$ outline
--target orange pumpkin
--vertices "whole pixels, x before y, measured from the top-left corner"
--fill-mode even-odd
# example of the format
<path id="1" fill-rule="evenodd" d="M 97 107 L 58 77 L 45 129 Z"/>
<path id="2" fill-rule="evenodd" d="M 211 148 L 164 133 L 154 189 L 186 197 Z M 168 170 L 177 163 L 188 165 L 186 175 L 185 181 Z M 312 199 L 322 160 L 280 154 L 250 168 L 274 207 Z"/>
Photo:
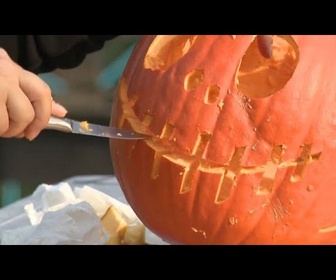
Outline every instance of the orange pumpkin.
<path id="1" fill-rule="evenodd" d="M 144 36 L 138 44 L 130 58 L 119 84 L 111 115 L 111 125 L 153 135 L 150 139 L 133 141 L 111 140 L 110 147 L 115 173 L 127 200 L 139 217 L 148 228 L 168 242 L 176 244 L 336 244 L 336 173 L 334 164 L 336 153 L 336 75 L 335 64 L 336 36 L 292 36 L 276 35 L 272 36 L 271 57 L 267 56 L 256 36 L 248 35 L 231 36 L 227 35 L 167 35 L 163 36 Z"/>

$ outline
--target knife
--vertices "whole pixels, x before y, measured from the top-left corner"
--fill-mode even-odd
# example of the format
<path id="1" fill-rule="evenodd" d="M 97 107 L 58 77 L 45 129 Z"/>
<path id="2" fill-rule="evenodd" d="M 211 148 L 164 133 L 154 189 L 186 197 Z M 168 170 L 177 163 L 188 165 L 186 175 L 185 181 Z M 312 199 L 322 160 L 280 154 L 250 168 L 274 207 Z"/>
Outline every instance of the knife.
<path id="1" fill-rule="evenodd" d="M 95 124 L 89 123 L 85 121 L 79 121 L 67 118 L 59 118 L 51 116 L 47 126 L 45 129 L 61 131 L 62 132 L 72 133 L 93 136 L 112 138 L 118 139 L 131 140 L 138 140 L 147 138 L 151 137 L 151 136 L 131 131 L 112 127 Z"/>

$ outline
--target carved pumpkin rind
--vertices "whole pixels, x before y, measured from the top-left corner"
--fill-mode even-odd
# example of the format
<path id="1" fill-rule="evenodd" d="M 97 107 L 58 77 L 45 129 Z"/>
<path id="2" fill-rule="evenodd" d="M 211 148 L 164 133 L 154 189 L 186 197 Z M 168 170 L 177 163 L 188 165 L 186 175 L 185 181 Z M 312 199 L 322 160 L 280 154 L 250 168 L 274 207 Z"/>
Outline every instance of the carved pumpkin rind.
<path id="1" fill-rule="evenodd" d="M 336 140 L 334 62 L 333 55 L 336 45 L 336 36 L 273 36 L 273 56 L 265 59 L 258 51 L 255 36 L 238 36 L 178 35 L 174 36 L 144 36 L 135 49 L 122 76 L 114 102 L 111 115 L 111 125 L 154 135 L 152 139 L 141 141 L 111 140 L 110 147 L 115 173 L 128 201 L 145 225 L 165 240 L 175 244 L 334 244 L 336 240 L 336 174 L 333 170 Z"/>

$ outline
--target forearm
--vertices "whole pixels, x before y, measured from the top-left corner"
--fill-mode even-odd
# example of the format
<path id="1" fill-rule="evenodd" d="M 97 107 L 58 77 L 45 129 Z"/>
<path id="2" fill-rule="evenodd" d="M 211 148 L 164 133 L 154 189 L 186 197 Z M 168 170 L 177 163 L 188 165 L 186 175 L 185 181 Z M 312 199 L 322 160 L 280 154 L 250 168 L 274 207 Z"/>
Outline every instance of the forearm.
<path id="1" fill-rule="evenodd" d="M 27 70 L 36 73 L 49 72 L 58 68 L 63 69 L 68 69 L 73 68 L 81 64 L 85 58 L 87 54 L 101 49 L 106 41 L 118 36 L 119 35 L 0 35 L 0 46 L 6 50 L 12 59 L 14 61 Z"/>

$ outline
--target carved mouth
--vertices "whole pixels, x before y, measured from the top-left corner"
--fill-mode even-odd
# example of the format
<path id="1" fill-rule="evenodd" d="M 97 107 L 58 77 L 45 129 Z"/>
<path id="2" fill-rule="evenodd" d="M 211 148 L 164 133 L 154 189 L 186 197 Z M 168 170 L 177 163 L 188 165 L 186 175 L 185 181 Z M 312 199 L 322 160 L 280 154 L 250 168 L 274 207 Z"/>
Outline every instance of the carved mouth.
<path id="1" fill-rule="evenodd" d="M 177 175 L 182 176 L 180 190 L 180 194 L 190 192 L 193 179 L 196 172 L 203 172 L 213 174 L 217 174 L 221 176 L 217 189 L 215 203 L 223 203 L 230 196 L 232 188 L 236 185 L 237 177 L 241 175 L 263 174 L 256 191 L 256 195 L 267 195 L 271 194 L 273 188 L 276 175 L 278 170 L 283 168 L 294 167 L 290 182 L 298 182 L 302 177 L 307 166 L 319 160 L 321 153 L 311 154 L 312 144 L 305 144 L 301 146 L 301 155 L 297 158 L 289 160 L 283 161 L 282 157 L 286 149 L 286 145 L 274 145 L 266 163 L 262 165 L 252 166 L 244 166 L 241 162 L 247 146 L 235 147 L 228 161 L 224 163 L 217 163 L 202 157 L 207 146 L 211 138 L 212 134 L 206 131 L 200 132 L 192 149 L 184 152 L 177 148 L 174 144 L 175 140 L 174 133 L 175 126 L 167 122 L 163 127 L 160 135 L 156 135 L 149 129 L 153 116 L 149 114 L 145 114 L 142 120 L 137 117 L 133 108 L 137 101 L 138 97 L 128 98 L 126 82 L 122 79 L 119 86 L 119 96 L 123 113 L 119 120 L 118 127 L 123 127 L 126 120 L 135 131 L 155 136 L 148 140 L 144 140 L 147 145 L 155 151 L 151 173 L 151 179 L 156 180 L 159 176 L 160 164 L 162 157 L 183 168 L 184 171 Z M 136 144 L 135 141 L 133 148 Z"/>

